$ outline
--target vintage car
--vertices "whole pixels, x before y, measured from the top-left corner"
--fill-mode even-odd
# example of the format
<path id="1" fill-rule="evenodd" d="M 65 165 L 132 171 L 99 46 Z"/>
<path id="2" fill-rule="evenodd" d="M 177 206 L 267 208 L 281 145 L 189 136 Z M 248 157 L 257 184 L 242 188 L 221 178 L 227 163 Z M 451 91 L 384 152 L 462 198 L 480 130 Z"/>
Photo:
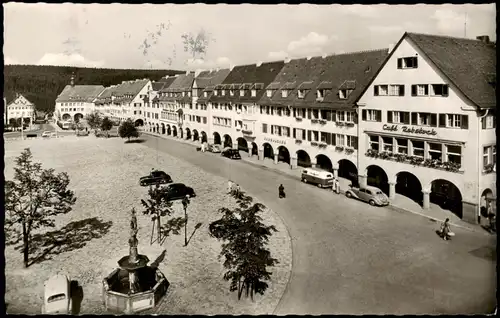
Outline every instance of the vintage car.
<path id="1" fill-rule="evenodd" d="M 196 196 L 195 192 L 194 192 L 193 188 L 189 187 L 188 188 L 185 184 L 179 183 L 173 183 L 166 186 L 167 190 L 166 199 L 169 201 L 181 199 L 185 198 L 187 196 L 191 198 Z"/>
<path id="2" fill-rule="evenodd" d="M 41 136 L 45 138 L 47 138 L 51 137 L 51 132 L 49 131 L 44 131 Z"/>
<path id="3" fill-rule="evenodd" d="M 376 205 L 381 206 L 385 206 L 389 204 L 389 200 L 387 196 L 378 188 L 371 186 L 364 187 L 350 187 L 346 192 L 346 196 L 349 198 L 355 198 L 367 202 L 374 207 Z"/>
<path id="4" fill-rule="evenodd" d="M 155 185 L 158 184 L 164 184 L 172 182 L 172 180 L 170 176 L 163 171 L 155 170 L 153 170 L 149 175 L 142 177 L 141 177 L 139 182 L 141 186 Z"/>
<path id="5" fill-rule="evenodd" d="M 332 173 L 324 170 L 312 168 L 304 168 L 301 174 L 301 181 L 305 183 L 316 184 L 320 188 L 325 188 L 332 187 L 333 183 L 334 177 Z"/>
<path id="6" fill-rule="evenodd" d="M 232 159 L 241 159 L 241 157 L 238 150 L 234 149 L 226 149 L 221 152 L 221 156 Z"/>
<path id="7" fill-rule="evenodd" d="M 71 284 L 69 278 L 65 275 L 61 274 L 57 274 L 47 280 L 44 284 L 44 301 L 42 307 L 42 314 L 72 314 Z"/>
<path id="8" fill-rule="evenodd" d="M 207 150 L 208 151 L 214 153 L 220 153 L 222 152 L 222 148 L 221 145 L 215 144 L 211 145 L 208 145 Z"/>

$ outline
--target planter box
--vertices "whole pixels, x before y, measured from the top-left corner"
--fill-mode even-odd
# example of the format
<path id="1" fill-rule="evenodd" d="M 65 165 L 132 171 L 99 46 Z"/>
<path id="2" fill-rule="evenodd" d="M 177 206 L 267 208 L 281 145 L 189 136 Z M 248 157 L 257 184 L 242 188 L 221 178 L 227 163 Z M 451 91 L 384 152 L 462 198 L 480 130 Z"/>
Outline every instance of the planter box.
<path id="1" fill-rule="evenodd" d="M 336 145 L 335 150 L 340 151 L 341 151 L 345 148 L 343 147 L 341 147 L 337 146 Z"/>
<path id="2" fill-rule="evenodd" d="M 300 117 L 295 117 L 296 121 L 301 121 L 304 119 Z"/>
<path id="3" fill-rule="evenodd" d="M 319 123 L 325 125 L 323 124 L 327 124 L 327 121 L 325 120 L 319 120 Z"/>
<path id="4" fill-rule="evenodd" d="M 317 123 L 320 121 L 317 119 L 311 119 L 311 123 Z"/>
<path id="5" fill-rule="evenodd" d="M 318 143 L 316 142 L 311 142 L 311 144 L 310 142 L 311 146 L 318 146 Z"/>
<path id="6" fill-rule="evenodd" d="M 302 140 L 295 140 L 296 145 L 297 144 L 301 144 L 302 142 Z"/>

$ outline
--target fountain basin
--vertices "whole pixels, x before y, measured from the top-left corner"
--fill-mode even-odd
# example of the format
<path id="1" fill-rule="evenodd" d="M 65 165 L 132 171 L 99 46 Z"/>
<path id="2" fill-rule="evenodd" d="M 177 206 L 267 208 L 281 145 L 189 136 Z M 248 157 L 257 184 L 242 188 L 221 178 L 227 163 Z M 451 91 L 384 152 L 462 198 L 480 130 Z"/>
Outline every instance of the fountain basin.
<path id="1" fill-rule="evenodd" d="M 128 255 L 121 258 L 118 262 L 118 264 L 121 268 L 129 270 L 137 270 L 146 266 L 149 261 L 148 257 L 144 255 L 139 254 L 138 256 L 137 254 L 137 261 L 136 263 L 132 263 L 130 262 L 130 258 Z"/>
<path id="2" fill-rule="evenodd" d="M 129 290 L 128 271 L 118 268 L 111 272 L 107 277 L 103 279 L 103 302 L 107 311 L 118 313 L 131 314 L 154 308 L 161 300 L 166 293 L 169 285 L 168 281 L 158 268 L 148 267 L 137 269 L 137 273 L 140 283 L 141 291 L 130 295 Z"/>

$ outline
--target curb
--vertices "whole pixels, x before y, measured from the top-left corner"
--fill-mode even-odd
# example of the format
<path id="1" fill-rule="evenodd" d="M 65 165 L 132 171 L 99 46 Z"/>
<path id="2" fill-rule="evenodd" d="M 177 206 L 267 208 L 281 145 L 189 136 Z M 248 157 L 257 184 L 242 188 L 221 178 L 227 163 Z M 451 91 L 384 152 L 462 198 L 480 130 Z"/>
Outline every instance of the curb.
<path id="1" fill-rule="evenodd" d="M 424 217 L 434 222 L 440 222 L 445 221 L 434 217 L 418 212 L 397 206 L 390 204 L 386 207 L 398 212 L 410 213 Z M 292 178 L 296 179 L 296 177 L 290 174 L 278 169 L 269 167 L 249 160 L 242 159 L 242 161 L 248 164 L 250 164 L 258 167 L 262 167 L 267 169 Z M 479 230 L 481 229 L 477 229 L 470 227 L 465 226 L 450 222 L 450 225 L 473 232 L 483 233 L 484 232 Z M 178 138 L 174 138 L 164 137 L 163 136 L 154 134 L 155 133 L 144 132 L 144 133 L 159 137 L 166 139 L 177 140 L 180 142 L 194 146 L 197 146 Z M 340 190 L 340 194 L 345 194 L 345 190 Z M 492 235 L 488 233 L 484 233 L 484 234 Z"/>

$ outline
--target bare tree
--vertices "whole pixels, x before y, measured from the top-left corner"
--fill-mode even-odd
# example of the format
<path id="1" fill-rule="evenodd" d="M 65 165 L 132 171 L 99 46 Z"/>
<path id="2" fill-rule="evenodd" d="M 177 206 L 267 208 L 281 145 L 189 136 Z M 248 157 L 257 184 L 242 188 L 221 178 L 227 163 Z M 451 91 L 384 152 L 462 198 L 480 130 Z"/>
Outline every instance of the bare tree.
<path id="1" fill-rule="evenodd" d="M 203 59 L 207 51 L 210 42 L 215 42 L 215 39 L 212 38 L 210 33 L 206 32 L 203 28 L 195 35 L 191 33 L 192 32 L 183 34 L 181 37 L 183 40 L 184 47 L 184 51 L 190 54 L 194 60 L 197 57 Z"/>

